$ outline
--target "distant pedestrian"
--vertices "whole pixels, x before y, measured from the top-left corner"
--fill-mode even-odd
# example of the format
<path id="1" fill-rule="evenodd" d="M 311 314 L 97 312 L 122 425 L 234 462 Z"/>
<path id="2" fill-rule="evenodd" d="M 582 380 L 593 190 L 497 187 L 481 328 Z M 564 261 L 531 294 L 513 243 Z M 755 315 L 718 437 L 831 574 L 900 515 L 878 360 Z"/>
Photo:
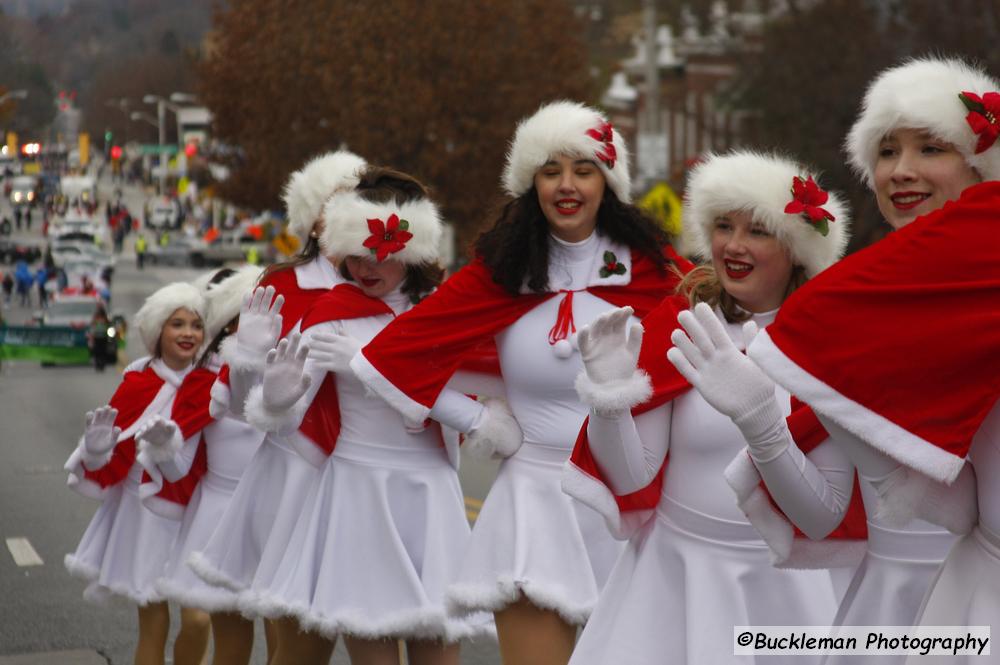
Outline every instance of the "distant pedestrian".
<path id="1" fill-rule="evenodd" d="M 4 274 L 2 280 L 2 287 L 4 304 L 9 305 L 11 301 L 11 297 L 14 289 L 14 279 L 11 273 L 9 271 Z"/>
<path id="2" fill-rule="evenodd" d="M 47 308 L 48 302 L 48 296 L 46 288 L 46 284 L 49 278 L 49 272 L 43 263 L 37 270 L 35 275 L 38 293 L 39 295 L 39 306 L 42 308 Z"/>
<path id="3" fill-rule="evenodd" d="M 143 234 L 139 234 L 135 241 L 136 265 L 139 270 L 143 269 L 144 260 L 147 249 L 147 242 Z"/>
<path id="4" fill-rule="evenodd" d="M 31 297 L 30 292 L 34 279 L 26 262 L 22 260 L 17 263 L 15 270 L 15 280 L 17 293 L 22 307 L 29 307 L 31 304 Z"/>

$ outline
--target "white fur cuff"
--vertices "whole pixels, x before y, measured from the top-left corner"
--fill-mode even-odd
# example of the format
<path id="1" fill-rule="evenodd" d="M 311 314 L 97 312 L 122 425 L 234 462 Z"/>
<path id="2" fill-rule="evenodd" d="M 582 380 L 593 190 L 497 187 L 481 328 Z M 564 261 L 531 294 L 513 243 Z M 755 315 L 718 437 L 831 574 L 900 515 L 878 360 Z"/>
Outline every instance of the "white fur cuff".
<path id="1" fill-rule="evenodd" d="M 523 432 L 504 401 L 496 399 L 488 399 L 484 402 L 486 409 L 486 414 L 481 425 L 467 434 L 464 443 L 464 449 L 474 456 L 485 459 L 494 458 L 506 458 L 514 455 L 523 443 Z"/>
<path id="2" fill-rule="evenodd" d="M 247 398 L 244 411 L 248 423 L 262 431 L 282 433 L 295 429 L 301 423 L 308 405 L 304 400 L 300 400 L 286 411 L 276 412 L 267 408 L 264 401 L 262 385 L 258 385 L 251 390 Z"/>
<path id="3" fill-rule="evenodd" d="M 581 371 L 575 382 L 575 388 L 582 402 L 592 408 L 601 415 L 613 415 L 630 409 L 650 398 L 653 392 L 650 377 L 643 371 L 638 369 L 627 379 L 601 383 L 596 383 L 587 375 L 585 371 Z"/>

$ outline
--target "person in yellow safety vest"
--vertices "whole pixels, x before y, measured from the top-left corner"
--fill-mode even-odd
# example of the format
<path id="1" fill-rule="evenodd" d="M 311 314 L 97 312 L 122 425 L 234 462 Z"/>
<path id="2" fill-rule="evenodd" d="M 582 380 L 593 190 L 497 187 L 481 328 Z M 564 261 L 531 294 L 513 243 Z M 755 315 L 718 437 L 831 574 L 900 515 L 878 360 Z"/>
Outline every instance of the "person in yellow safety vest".
<path id="1" fill-rule="evenodd" d="M 250 245 L 246 252 L 246 262 L 250 265 L 258 265 L 260 261 L 260 257 L 258 248 L 254 245 Z"/>
<path id="2" fill-rule="evenodd" d="M 164 247 L 168 245 L 170 241 L 169 234 L 166 230 L 163 230 L 159 237 L 158 242 L 161 247 Z"/>
<path id="3" fill-rule="evenodd" d="M 143 234 L 139 234 L 135 241 L 136 263 L 139 270 L 143 270 L 144 257 L 147 250 L 147 242 Z"/>

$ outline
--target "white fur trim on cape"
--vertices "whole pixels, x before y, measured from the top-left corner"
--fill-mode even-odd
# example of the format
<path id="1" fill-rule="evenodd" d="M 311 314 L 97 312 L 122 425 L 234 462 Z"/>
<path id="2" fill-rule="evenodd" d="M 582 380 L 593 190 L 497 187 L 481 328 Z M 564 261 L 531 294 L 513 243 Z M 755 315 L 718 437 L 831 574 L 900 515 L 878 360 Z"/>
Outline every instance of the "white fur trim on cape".
<path id="1" fill-rule="evenodd" d="M 652 394 L 652 386 L 650 378 L 646 372 L 637 369 L 626 379 L 602 383 L 595 383 L 587 374 L 585 370 L 581 370 L 575 381 L 575 389 L 582 402 L 601 414 L 620 413 L 629 410 L 647 400 Z"/>
<path id="2" fill-rule="evenodd" d="M 205 298 L 199 290 L 190 284 L 181 282 L 173 282 L 161 288 L 148 297 L 143 305 L 135 315 L 134 322 L 139 332 L 142 342 L 148 353 L 154 354 L 164 323 L 177 309 L 184 308 L 197 314 L 204 322 L 206 314 Z"/>
<path id="3" fill-rule="evenodd" d="M 297 237 L 302 244 L 306 242 L 315 222 L 321 217 L 324 205 L 330 196 L 339 191 L 353 189 L 358 185 L 360 172 L 367 166 L 365 160 L 355 154 L 344 150 L 324 154 L 314 158 L 291 176 L 283 191 L 283 199 L 286 206 L 289 221 L 288 231 Z"/>
<path id="4" fill-rule="evenodd" d="M 815 171 L 784 157 L 748 151 L 735 151 L 720 155 L 710 155 L 696 167 L 689 178 L 684 205 L 684 246 L 691 252 L 707 260 L 711 260 L 711 231 L 718 216 L 735 211 L 746 211 L 789 249 L 794 264 L 804 266 L 808 277 L 812 277 L 831 265 L 842 256 L 850 237 L 850 212 L 846 203 L 835 192 L 828 192 L 830 198 L 822 207 L 835 217 L 835 221 L 829 222 L 829 234 L 823 237 L 801 214 L 786 214 L 783 209 L 792 201 L 793 177 L 818 179 Z"/>
<path id="5" fill-rule="evenodd" d="M 209 407 L 209 413 L 212 418 L 218 420 L 228 415 L 231 397 L 231 390 L 229 386 L 217 379 L 213 384 L 210 390 L 210 395 L 211 399 Z"/>
<path id="6" fill-rule="evenodd" d="M 488 398 L 484 400 L 485 412 L 481 425 L 465 435 L 464 448 L 470 454 L 481 459 L 503 459 L 514 455 L 523 443 L 523 434 L 505 399 Z"/>
<path id="7" fill-rule="evenodd" d="M 197 608 L 211 613 L 220 612 L 231 612 L 238 610 L 238 597 L 233 591 L 219 587 L 197 587 L 193 588 L 178 584 L 171 580 L 161 578 L 155 582 L 155 589 L 167 600 L 175 602 L 182 607 Z"/>
<path id="8" fill-rule="evenodd" d="M 427 198 L 400 203 L 394 200 L 384 203 L 376 203 L 364 199 L 355 191 L 340 193 L 330 198 L 323 209 L 324 229 L 320 237 L 320 242 L 324 255 L 340 257 L 354 256 L 375 257 L 374 253 L 363 245 L 364 241 L 372 235 L 368 226 L 368 220 L 379 218 L 385 225 L 392 214 L 408 223 L 407 231 L 413 235 L 405 244 L 403 249 L 386 257 L 412 265 L 435 262 L 439 258 L 442 229 L 442 219 L 437 206 Z"/>
<path id="9" fill-rule="evenodd" d="M 239 315 L 243 296 L 256 286 L 262 272 L 262 267 L 247 265 L 240 268 L 233 274 L 227 277 L 220 282 L 208 286 L 205 293 L 207 309 L 205 320 L 205 333 L 206 343 L 211 342 L 222 329 L 233 319 Z"/>
<path id="10" fill-rule="evenodd" d="M 429 417 L 431 409 L 412 399 L 388 380 L 368 361 L 362 350 L 355 354 L 350 363 L 350 368 L 358 379 L 370 390 L 409 420 L 416 422 L 422 422 Z"/>
<path id="11" fill-rule="evenodd" d="M 290 408 L 282 412 L 275 412 L 268 409 L 264 403 L 263 392 L 263 385 L 257 385 L 249 392 L 245 405 L 244 412 L 248 423 L 265 432 L 287 433 L 297 427 L 301 422 L 309 405 L 302 398 Z"/>
<path id="12" fill-rule="evenodd" d="M 201 551 L 195 551 L 190 554 L 186 562 L 189 567 L 205 582 L 214 586 L 219 586 L 238 593 L 243 591 L 245 587 L 226 575 L 220 572 Z"/>
<path id="13" fill-rule="evenodd" d="M 518 580 L 508 574 L 497 577 L 495 584 L 454 584 L 449 586 L 446 595 L 446 602 L 449 614 L 461 616 L 483 611 L 495 612 L 503 609 L 523 596 L 538 608 L 555 611 L 568 623 L 579 626 L 586 622 L 593 610 L 593 604 L 582 605 L 576 604 L 567 599 L 562 589 L 530 581 Z"/>
<path id="14" fill-rule="evenodd" d="M 240 595 L 240 608 L 244 616 L 274 619 L 282 617 L 295 617 L 304 629 L 318 633 L 332 639 L 344 634 L 364 639 L 379 640 L 390 638 L 432 640 L 443 640 L 450 644 L 462 639 L 479 637 L 485 635 L 496 636 L 491 621 L 474 622 L 448 617 L 443 607 L 436 611 L 431 609 L 401 611 L 374 617 L 368 616 L 362 611 L 343 611 L 333 615 L 317 613 L 312 608 L 295 603 L 290 603 L 275 595 L 248 592 Z"/>
<path id="15" fill-rule="evenodd" d="M 1000 145 L 995 144 L 980 154 L 975 154 L 978 137 L 965 120 L 968 110 L 959 98 L 961 92 L 971 92 L 981 97 L 988 92 L 1000 92 L 1000 83 L 981 69 L 955 59 L 922 58 L 909 60 L 900 65 L 885 70 L 874 79 L 865 95 L 860 113 L 847 138 L 845 146 L 852 166 L 868 185 L 873 189 L 873 175 L 881 139 L 896 128 L 924 129 L 937 138 L 955 146 L 969 164 L 986 180 L 1000 180 Z"/>
<path id="16" fill-rule="evenodd" d="M 978 509 L 973 480 L 968 492 L 964 494 L 958 490 L 963 489 L 958 482 L 949 487 L 907 467 L 900 467 L 891 473 L 891 485 L 880 487 L 876 517 L 895 529 L 904 527 L 915 518 L 927 520 L 960 535 L 969 533 L 978 521 Z"/>
<path id="17" fill-rule="evenodd" d="M 567 460 L 561 476 L 561 488 L 565 493 L 596 511 L 603 517 L 610 532 L 617 540 L 628 540 L 656 513 L 653 509 L 630 511 L 622 513 L 612 492 L 604 483 L 584 472 L 571 462 Z"/>
<path id="18" fill-rule="evenodd" d="M 766 330 L 761 330 L 750 345 L 748 354 L 771 378 L 819 413 L 829 418 L 877 449 L 903 464 L 946 484 L 953 483 L 966 460 L 952 454 L 906 430 L 882 416 L 841 394 L 800 367 L 784 354 L 771 339 Z"/>
<path id="19" fill-rule="evenodd" d="M 67 481 L 67 485 L 76 492 L 86 497 L 100 501 L 104 499 L 108 490 L 85 476 L 86 469 L 83 459 L 83 445 L 81 436 L 81 441 L 64 464 L 64 468 L 69 474 Z M 107 460 L 110 460 L 113 449 L 107 455 Z M 101 465 L 91 468 L 100 468 Z"/>
<path id="20" fill-rule="evenodd" d="M 588 130 L 599 129 L 608 120 L 600 111 L 576 102 L 561 100 L 542 105 L 535 113 L 519 123 L 508 151 L 503 177 L 504 190 L 513 197 L 521 196 L 533 186 L 535 173 L 552 158 L 561 155 L 592 160 L 601 170 L 608 186 L 623 203 L 631 202 L 631 185 L 628 148 L 619 130 L 612 130 L 612 143 L 616 152 L 616 160 L 612 169 L 595 155 L 603 148 L 603 143 L 587 134 Z"/>

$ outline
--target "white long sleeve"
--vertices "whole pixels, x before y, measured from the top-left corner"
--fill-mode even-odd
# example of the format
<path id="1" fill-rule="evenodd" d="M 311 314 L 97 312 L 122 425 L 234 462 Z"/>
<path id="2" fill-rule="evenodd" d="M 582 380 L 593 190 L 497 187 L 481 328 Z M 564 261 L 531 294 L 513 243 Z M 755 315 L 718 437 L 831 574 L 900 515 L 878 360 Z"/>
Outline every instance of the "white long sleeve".
<path id="1" fill-rule="evenodd" d="M 170 458 L 156 463 L 164 478 L 171 482 L 176 482 L 182 479 L 189 473 L 195 458 L 201 437 L 201 431 L 185 439 L 181 449 Z"/>
<path id="2" fill-rule="evenodd" d="M 430 412 L 430 418 L 457 431 L 467 434 L 481 426 L 485 416 L 485 408 L 483 404 L 456 390 L 445 388 L 439 395 Z"/>
<path id="3" fill-rule="evenodd" d="M 751 456 L 772 497 L 788 518 L 804 533 L 812 539 L 822 539 L 841 523 L 849 505 L 854 482 L 854 466 L 847 453 L 828 437 L 806 456 L 792 440 L 777 457 L 765 462 L 758 461 Z"/>
<path id="4" fill-rule="evenodd" d="M 594 458 L 615 494 L 620 495 L 628 494 L 647 486 L 655 477 L 661 467 L 669 449 L 672 402 L 668 403 L 633 418 L 628 410 L 613 416 L 600 415 L 591 410 L 588 428 L 588 437 Z"/>

